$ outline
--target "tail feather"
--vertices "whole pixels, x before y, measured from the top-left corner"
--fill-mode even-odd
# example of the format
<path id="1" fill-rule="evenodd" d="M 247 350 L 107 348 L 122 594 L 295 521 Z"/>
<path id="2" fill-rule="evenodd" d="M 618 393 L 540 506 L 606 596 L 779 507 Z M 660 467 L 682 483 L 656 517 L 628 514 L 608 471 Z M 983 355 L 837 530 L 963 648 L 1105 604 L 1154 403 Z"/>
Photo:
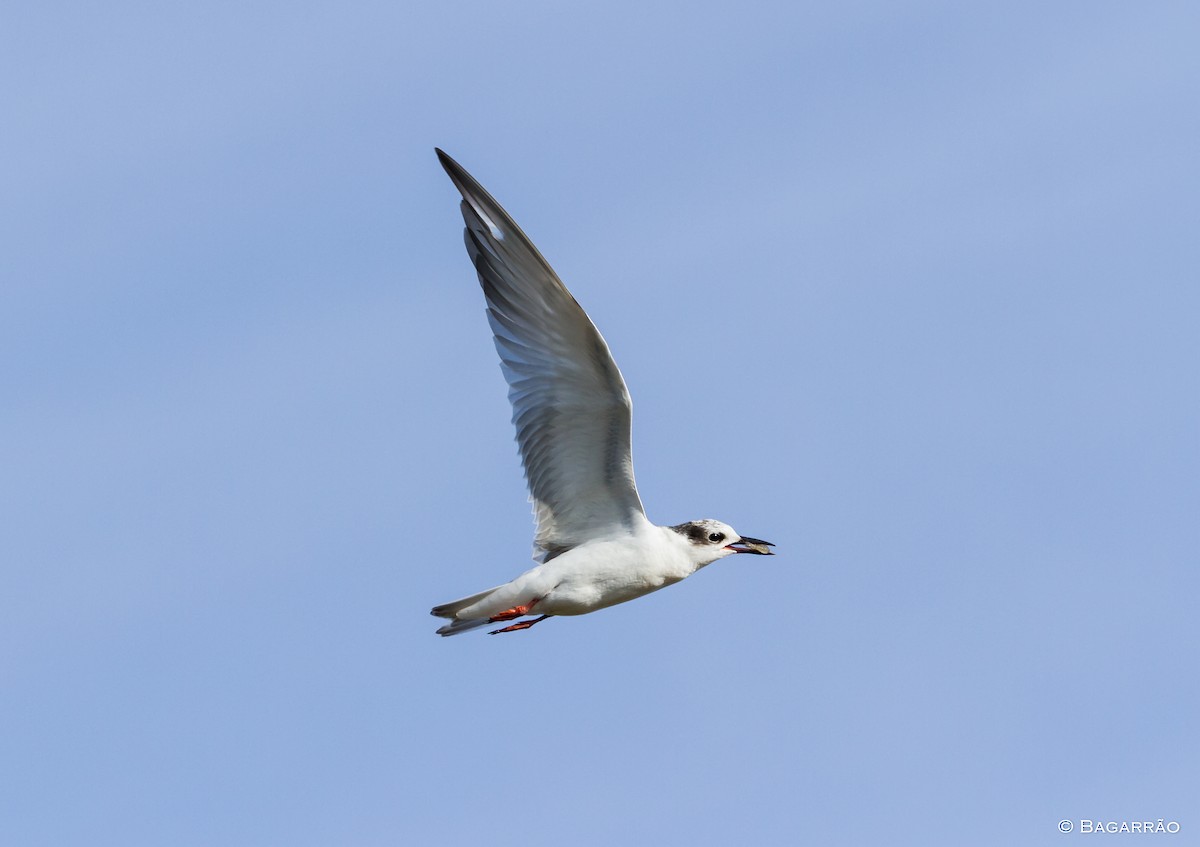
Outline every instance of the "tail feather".
<path id="1" fill-rule="evenodd" d="M 434 616 L 448 618 L 456 618 L 458 612 L 482 600 L 492 593 L 501 586 L 497 586 L 476 594 L 434 607 L 430 612 Z"/>
<path id="2" fill-rule="evenodd" d="M 452 619 L 451 623 L 445 625 L 438 629 L 437 633 L 443 636 L 453 635 L 468 631 L 490 623 L 487 618 L 476 618 L 458 619 L 457 614 L 461 611 L 481 601 L 497 590 L 498 586 L 470 596 L 434 607 L 430 613 L 435 616 Z"/>
<path id="3" fill-rule="evenodd" d="M 436 633 L 444 637 L 459 634 L 492 623 L 487 618 L 473 619 L 456 620 L 439 628 Z"/>

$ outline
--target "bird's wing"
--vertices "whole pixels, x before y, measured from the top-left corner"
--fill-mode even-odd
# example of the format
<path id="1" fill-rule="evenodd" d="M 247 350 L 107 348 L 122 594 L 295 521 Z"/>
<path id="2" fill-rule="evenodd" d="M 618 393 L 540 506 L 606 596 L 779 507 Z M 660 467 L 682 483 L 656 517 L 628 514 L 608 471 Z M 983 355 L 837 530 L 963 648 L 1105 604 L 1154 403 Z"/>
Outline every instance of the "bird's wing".
<path id="1" fill-rule="evenodd" d="M 517 438 L 536 519 L 535 555 L 545 561 L 587 540 L 606 537 L 646 520 L 635 483 L 631 454 L 631 403 L 628 390 L 602 336 L 544 258 L 502 207 L 454 160 L 438 149 L 438 158 L 464 199 L 460 206 L 466 224 L 465 241 L 485 295 L 489 320 L 509 390 Z"/>

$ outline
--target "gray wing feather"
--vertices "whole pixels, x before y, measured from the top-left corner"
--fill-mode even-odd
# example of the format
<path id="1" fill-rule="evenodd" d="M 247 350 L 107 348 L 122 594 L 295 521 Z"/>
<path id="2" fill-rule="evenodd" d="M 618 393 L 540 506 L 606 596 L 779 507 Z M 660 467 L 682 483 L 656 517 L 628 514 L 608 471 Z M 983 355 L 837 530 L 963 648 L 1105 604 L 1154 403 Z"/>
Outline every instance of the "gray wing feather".
<path id="1" fill-rule="evenodd" d="M 501 206 L 454 160 L 438 149 L 439 159 L 462 196 L 461 210 L 466 224 L 465 242 L 485 295 L 488 316 L 513 408 L 513 421 L 537 522 L 535 542 L 539 558 L 546 560 L 590 539 L 608 536 L 622 526 L 631 528 L 645 517 L 634 479 L 631 455 L 631 403 L 627 388 L 603 338 L 547 262 Z"/>

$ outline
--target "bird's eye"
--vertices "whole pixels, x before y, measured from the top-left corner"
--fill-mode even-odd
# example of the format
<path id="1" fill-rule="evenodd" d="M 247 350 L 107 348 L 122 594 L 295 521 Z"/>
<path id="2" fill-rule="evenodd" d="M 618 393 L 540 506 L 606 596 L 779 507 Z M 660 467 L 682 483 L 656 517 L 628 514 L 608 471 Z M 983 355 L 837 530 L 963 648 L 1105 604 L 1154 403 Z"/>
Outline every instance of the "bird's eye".
<path id="1" fill-rule="evenodd" d="M 725 540 L 725 534 L 717 532 L 712 532 L 708 537 L 710 542 L 718 543 Z"/>

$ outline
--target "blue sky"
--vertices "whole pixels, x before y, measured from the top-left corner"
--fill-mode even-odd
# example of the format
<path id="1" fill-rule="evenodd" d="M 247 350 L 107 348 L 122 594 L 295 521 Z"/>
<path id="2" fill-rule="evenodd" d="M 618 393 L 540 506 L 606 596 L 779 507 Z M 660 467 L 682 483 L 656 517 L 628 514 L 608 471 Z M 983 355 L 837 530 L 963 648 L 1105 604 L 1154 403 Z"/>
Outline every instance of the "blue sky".
<path id="1" fill-rule="evenodd" d="M 0 269 L 0 675 L 0 843 L 30 845 L 730 844 L 1069 844 L 1059 820 L 1178 820 L 1184 833 L 1199 829 L 1200 376 L 1199 11 L 1191 3 L 463 4 L 27 4 L 0 12 Z M 533 238 L 604 332 L 633 394 L 636 473 L 649 516 L 660 524 L 713 516 L 779 545 L 777 558 L 737 557 L 644 600 L 505 637 L 436 638 L 428 607 L 506 580 L 526 567 L 532 529 L 499 371 L 462 239 L 455 191 L 435 161 L 441 145 L 489 188 Z"/>

